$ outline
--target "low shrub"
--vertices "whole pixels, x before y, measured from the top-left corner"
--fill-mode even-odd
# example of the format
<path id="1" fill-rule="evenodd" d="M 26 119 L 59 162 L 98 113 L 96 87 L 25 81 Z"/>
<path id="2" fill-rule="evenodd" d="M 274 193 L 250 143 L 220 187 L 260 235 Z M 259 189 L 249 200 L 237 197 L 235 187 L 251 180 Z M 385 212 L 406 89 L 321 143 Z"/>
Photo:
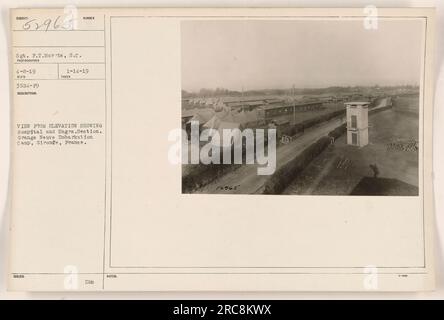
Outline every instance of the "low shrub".
<path id="1" fill-rule="evenodd" d="M 326 149 L 331 142 L 331 138 L 337 139 L 346 132 L 346 124 L 344 123 L 328 133 L 328 135 L 320 138 L 308 147 L 299 155 L 278 169 L 265 184 L 263 194 L 281 194 L 296 177 L 310 164 L 313 159 L 319 155 L 322 151 Z"/>

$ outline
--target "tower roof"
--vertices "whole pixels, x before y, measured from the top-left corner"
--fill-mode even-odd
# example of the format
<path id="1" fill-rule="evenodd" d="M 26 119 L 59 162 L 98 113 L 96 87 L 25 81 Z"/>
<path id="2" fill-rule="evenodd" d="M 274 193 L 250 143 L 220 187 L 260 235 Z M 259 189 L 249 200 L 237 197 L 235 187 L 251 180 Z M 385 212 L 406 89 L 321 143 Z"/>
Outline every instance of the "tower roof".
<path id="1" fill-rule="evenodd" d="M 353 102 L 346 102 L 345 105 L 348 106 L 367 106 L 371 103 L 370 102 L 362 101 L 357 101 Z"/>

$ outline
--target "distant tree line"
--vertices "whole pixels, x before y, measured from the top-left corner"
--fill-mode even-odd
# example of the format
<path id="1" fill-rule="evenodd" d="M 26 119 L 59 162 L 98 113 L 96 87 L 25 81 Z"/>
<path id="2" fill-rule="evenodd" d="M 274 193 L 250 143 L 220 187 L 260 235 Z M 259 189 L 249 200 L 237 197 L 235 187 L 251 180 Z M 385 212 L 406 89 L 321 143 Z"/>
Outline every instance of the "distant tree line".
<path id="1" fill-rule="evenodd" d="M 414 89 L 419 87 L 411 85 L 389 86 L 383 86 L 376 85 L 372 86 L 333 86 L 322 88 L 300 88 L 270 89 L 254 90 L 236 91 L 218 87 L 214 89 L 206 88 L 202 88 L 197 92 L 193 92 L 182 90 L 182 98 L 208 97 L 229 96 L 239 96 L 243 95 L 246 96 L 269 95 L 287 95 L 291 93 L 296 95 L 319 94 L 323 94 L 327 93 L 332 94 L 357 92 L 368 89 Z"/>

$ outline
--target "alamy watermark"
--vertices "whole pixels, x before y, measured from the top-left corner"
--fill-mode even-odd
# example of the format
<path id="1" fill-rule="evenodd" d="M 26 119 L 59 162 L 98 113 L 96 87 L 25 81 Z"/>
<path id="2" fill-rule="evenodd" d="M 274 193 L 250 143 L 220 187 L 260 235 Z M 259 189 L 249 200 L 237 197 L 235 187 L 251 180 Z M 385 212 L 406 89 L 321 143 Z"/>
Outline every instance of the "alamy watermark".
<path id="1" fill-rule="evenodd" d="M 372 5 L 368 5 L 363 8 L 363 11 L 366 16 L 364 17 L 363 24 L 365 29 L 368 30 L 377 30 L 378 28 L 378 10 L 376 6 Z"/>
<path id="2" fill-rule="evenodd" d="M 79 284 L 79 274 L 78 269 L 76 266 L 72 265 L 66 265 L 64 269 L 64 273 L 65 275 L 63 279 L 64 281 L 64 289 L 67 290 L 78 290 Z"/>
<path id="3" fill-rule="evenodd" d="M 176 129 L 169 131 L 168 140 L 175 143 L 169 147 L 168 157 L 170 164 L 243 164 L 243 159 L 247 165 L 258 165 L 257 172 L 258 175 L 270 175 L 274 173 L 276 169 L 276 129 L 251 129 L 247 128 L 242 130 L 238 128 L 212 129 L 200 129 L 199 121 L 190 121 L 190 132 L 183 129 Z"/>
<path id="4" fill-rule="evenodd" d="M 363 279 L 363 285 L 365 290 L 378 290 L 378 268 L 374 265 L 369 265 L 364 268 L 363 273 L 365 275 Z"/>

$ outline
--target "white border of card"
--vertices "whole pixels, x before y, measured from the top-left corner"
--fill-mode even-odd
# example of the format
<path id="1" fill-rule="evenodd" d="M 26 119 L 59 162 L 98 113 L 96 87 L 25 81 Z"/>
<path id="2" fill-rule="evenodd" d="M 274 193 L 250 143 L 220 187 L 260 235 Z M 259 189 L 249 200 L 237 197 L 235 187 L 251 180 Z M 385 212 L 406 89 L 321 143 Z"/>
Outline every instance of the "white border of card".
<path id="1" fill-rule="evenodd" d="M 20 291 L 421 291 L 434 289 L 432 155 L 435 13 L 430 8 L 87 8 L 66 7 L 57 9 L 11 9 L 12 162 L 9 290 Z M 251 91 L 279 87 L 295 113 L 294 92 L 306 82 L 316 88 L 315 73 L 324 72 L 332 80 L 338 63 L 331 54 L 344 43 L 356 52 L 356 62 L 364 53 L 362 37 L 368 40 L 370 61 L 365 68 L 353 67 L 358 73 L 356 87 L 367 74 L 384 74 L 385 60 L 413 69 L 418 65 L 416 85 L 418 89 L 417 195 L 357 196 L 302 194 L 233 194 L 229 192 L 182 192 L 182 166 L 169 160 L 174 128 L 183 128 L 183 88 L 198 86 L 199 77 L 212 88 L 228 86 L 231 94 L 243 109 Z M 278 72 L 291 54 L 282 52 L 290 41 L 295 58 L 307 61 L 305 66 L 288 63 L 295 73 L 296 89 L 287 76 L 285 85 Z M 403 24 L 415 26 L 418 35 L 393 32 L 392 27 Z M 213 48 L 216 68 L 209 59 L 193 59 L 193 52 L 200 57 Z M 213 94 L 214 108 L 227 109 L 228 102 Z M 380 77 L 392 85 L 405 70 Z M 212 44 L 208 49 L 200 36 L 192 37 L 194 25 Z M 257 46 L 257 56 L 248 57 L 246 45 Z M 268 121 L 268 128 L 279 128 L 283 121 Z M 387 43 L 388 50 L 378 50 L 378 38 Z M 264 38 L 274 50 L 260 50 Z M 228 72 L 229 68 L 239 71 L 240 82 Z M 185 39 L 182 28 L 191 23 L 190 32 Z M 198 92 L 189 101 L 202 104 Z M 419 48 L 416 56 L 405 54 L 414 47 Z M 233 46 L 217 46 L 233 38 Z M 283 33 L 277 28 L 268 26 L 284 23 Z M 354 41 L 352 28 L 361 28 Z M 259 98 L 270 107 L 273 99 Z M 248 32 L 250 41 L 236 35 Z M 266 64 L 270 66 L 254 68 L 254 63 Z M 220 76 L 206 76 L 217 69 Z M 353 72 L 344 62 L 344 72 Z M 339 86 L 351 86 L 340 80 Z M 356 63 L 350 54 L 349 64 Z"/>

